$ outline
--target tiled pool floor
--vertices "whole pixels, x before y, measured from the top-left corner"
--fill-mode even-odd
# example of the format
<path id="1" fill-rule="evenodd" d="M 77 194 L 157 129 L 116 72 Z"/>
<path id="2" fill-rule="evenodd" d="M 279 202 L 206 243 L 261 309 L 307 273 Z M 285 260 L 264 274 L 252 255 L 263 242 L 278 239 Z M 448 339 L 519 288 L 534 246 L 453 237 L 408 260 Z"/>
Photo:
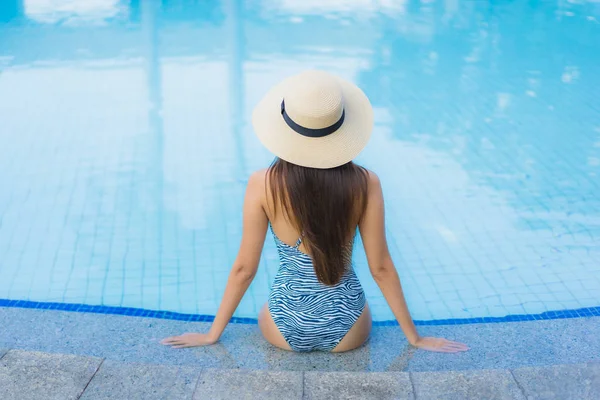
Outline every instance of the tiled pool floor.
<path id="1" fill-rule="evenodd" d="M 124 1 L 67 2 L 58 9 L 52 2 L 4 0 L 0 10 L 0 299 L 125 307 L 214 316 L 241 236 L 240 214 L 245 182 L 251 171 L 267 166 L 271 158 L 254 137 L 248 120 L 253 106 L 269 87 L 284 77 L 307 68 L 325 69 L 356 82 L 371 98 L 377 119 L 373 139 L 358 161 L 379 174 L 385 191 L 389 242 L 414 318 L 421 321 L 531 315 L 560 310 L 588 309 L 600 306 L 600 112 L 596 94 L 600 83 L 600 4 L 590 1 L 489 1 L 313 2 L 177 1 Z M 278 265 L 273 243 L 269 236 L 257 276 L 235 317 L 255 318 L 266 297 Z M 392 320 L 392 315 L 368 271 L 359 243 L 355 263 L 376 321 Z"/>

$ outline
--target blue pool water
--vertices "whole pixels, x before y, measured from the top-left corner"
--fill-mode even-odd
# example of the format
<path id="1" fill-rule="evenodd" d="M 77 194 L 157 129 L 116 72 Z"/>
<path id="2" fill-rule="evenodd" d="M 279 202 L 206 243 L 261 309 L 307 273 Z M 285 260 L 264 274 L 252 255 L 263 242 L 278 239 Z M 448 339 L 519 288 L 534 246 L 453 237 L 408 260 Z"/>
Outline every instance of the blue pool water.
<path id="1" fill-rule="evenodd" d="M 379 174 L 384 186 L 389 242 L 414 318 L 422 320 L 500 316 L 600 306 L 600 40 L 600 1 L 293 1 L 147 1 L 101 0 L 74 2 L 55 0 L 3 0 L 0 7 L 0 299 L 104 305 L 214 315 L 240 240 L 242 196 L 248 175 L 273 159 L 251 132 L 250 115 L 254 104 L 270 86 L 287 76 L 307 68 L 322 68 L 357 82 L 372 100 L 377 121 L 372 141 L 358 161 Z M 269 236 L 257 276 L 235 316 L 256 317 L 278 267 L 274 244 Z M 377 321 L 394 318 L 370 275 L 359 245 L 355 264 Z"/>

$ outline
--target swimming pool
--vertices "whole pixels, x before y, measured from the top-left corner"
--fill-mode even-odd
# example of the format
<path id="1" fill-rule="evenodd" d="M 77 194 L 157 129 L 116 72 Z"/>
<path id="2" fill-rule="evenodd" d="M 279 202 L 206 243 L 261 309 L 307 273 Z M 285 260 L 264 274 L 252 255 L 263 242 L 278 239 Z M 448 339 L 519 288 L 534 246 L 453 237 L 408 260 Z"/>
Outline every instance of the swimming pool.
<path id="1" fill-rule="evenodd" d="M 0 4 L 0 299 L 39 302 L 70 303 L 214 315 L 241 237 L 241 204 L 248 174 L 269 164 L 272 158 L 253 135 L 249 121 L 252 107 L 272 84 L 305 68 L 322 68 L 352 80 L 364 89 L 375 107 L 376 125 L 371 143 L 357 161 L 379 173 L 385 191 L 389 243 L 414 318 L 422 321 L 507 316 L 577 309 L 600 310 L 600 107 L 596 96 L 600 81 L 600 3 L 588 1 L 483 2 L 387 1 L 174 1 L 153 2 L 106 0 L 81 3 L 52 0 L 7 0 Z M 235 316 L 253 318 L 265 301 L 279 262 L 270 234 L 256 278 Z M 394 319 L 370 274 L 359 244 L 354 263 L 377 321 Z"/>

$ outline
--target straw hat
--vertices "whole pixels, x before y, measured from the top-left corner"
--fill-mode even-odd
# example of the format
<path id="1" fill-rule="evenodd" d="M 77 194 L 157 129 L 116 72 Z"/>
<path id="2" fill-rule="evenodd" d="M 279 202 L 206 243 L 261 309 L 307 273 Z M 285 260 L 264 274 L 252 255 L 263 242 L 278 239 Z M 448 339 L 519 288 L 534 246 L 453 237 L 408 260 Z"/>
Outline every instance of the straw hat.
<path id="1" fill-rule="evenodd" d="M 367 97 L 357 86 L 350 82 L 321 71 L 306 71 L 286 79 L 271 89 L 253 110 L 252 121 L 255 132 L 264 146 L 278 157 L 291 163 L 302 166 L 322 169 L 333 168 L 344 164 L 354 159 L 365 147 L 370 137 L 373 126 L 373 113 L 371 105 Z"/>

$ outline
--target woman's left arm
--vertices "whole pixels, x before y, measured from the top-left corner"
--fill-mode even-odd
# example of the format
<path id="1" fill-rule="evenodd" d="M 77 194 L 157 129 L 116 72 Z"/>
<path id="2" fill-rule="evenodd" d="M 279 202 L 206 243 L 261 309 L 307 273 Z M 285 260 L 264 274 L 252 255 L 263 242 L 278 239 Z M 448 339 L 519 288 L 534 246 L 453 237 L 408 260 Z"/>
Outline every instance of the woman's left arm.
<path id="1" fill-rule="evenodd" d="M 256 274 L 268 226 L 268 220 L 263 207 L 264 187 L 264 172 L 256 172 L 250 178 L 247 186 L 243 209 L 243 229 L 241 245 L 229 276 L 221 303 L 210 330 L 207 334 L 189 333 L 164 339 L 160 343 L 177 348 L 182 348 L 209 345 L 215 343 L 220 337 Z"/>

